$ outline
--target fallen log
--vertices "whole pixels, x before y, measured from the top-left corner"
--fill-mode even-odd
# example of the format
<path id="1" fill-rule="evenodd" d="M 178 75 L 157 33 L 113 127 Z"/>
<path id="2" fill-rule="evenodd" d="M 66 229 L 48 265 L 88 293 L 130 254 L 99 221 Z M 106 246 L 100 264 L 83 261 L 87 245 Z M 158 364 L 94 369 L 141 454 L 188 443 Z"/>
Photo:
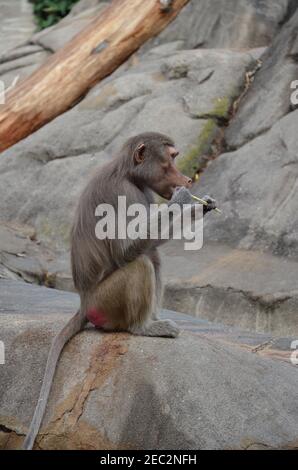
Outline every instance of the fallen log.
<path id="1" fill-rule="evenodd" d="M 110 74 L 118 67 L 147 40 L 161 31 L 173 20 L 189 0 L 176 0 L 172 1 L 158 0 L 112 0 L 114 1 L 64 47 L 54 54 L 36 71 L 7 94 L 5 104 L 0 106 L 0 151 L 4 150 L 26 137 L 71 107 L 86 94 L 89 89 L 105 77 Z"/>

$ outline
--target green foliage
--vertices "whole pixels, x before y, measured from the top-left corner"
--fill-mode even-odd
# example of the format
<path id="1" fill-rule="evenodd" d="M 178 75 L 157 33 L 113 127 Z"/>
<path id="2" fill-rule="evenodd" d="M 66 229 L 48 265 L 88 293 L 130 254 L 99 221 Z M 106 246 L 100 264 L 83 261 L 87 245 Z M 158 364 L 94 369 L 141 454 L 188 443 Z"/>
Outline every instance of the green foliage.
<path id="1" fill-rule="evenodd" d="M 48 27 L 53 25 L 70 12 L 71 8 L 78 0 L 30 0 L 33 5 L 34 13 L 38 27 L 40 30 Z"/>

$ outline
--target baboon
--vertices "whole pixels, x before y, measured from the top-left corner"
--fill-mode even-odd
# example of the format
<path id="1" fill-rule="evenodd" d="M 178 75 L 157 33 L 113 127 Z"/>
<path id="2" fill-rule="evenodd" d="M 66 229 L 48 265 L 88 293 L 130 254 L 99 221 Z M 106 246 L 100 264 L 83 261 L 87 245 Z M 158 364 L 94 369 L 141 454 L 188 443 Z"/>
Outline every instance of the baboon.
<path id="1" fill-rule="evenodd" d="M 129 139 L 122 148 L 117 157 L 96 173 L 87 185 L 80 198 L 71 233 L 71 261 L 74 284 L 80 296 L 81 304 L 79 310 L 54 339 L 49 354 L 44 378 L 38 402 L 29 431 L 24 443 L 24 449 L 32 449 L 37 434 L 42 421 L 60 353 L 67 341 L 82 329 L 88 321 L 104 330 L 127 331 L 135 335 L 173 337 L 178 335 L 179 329 L 172 320 L 159 320 L 157 310 L 161 295 L 160 262 L 158 247 L 164 240 L 158 239 L 108 239 L 100 240 L 96 237 L 95 230 L 97 219 L 95 214 L 97 206 L 101 204 L 109 204 L 117 208 L 119 194 L 126 197 L 127 205 L 139 203 L 148 208 L 154 201 L 153 193 L 181 206 L 194 203 L 188 190 L 193 181 L 178 171 L 174 162 L 178 152 L 172 139 L 159 133 L 144 133 Z M 203 207 L 205 213 L 217 207 L 214 200 L 205 195 L 208 205 Z"/>

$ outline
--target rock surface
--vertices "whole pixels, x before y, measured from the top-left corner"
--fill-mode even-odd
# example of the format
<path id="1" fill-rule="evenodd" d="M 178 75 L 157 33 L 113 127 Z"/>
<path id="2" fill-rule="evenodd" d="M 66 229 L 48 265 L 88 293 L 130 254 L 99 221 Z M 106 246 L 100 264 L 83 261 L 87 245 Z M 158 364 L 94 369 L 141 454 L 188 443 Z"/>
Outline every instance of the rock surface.
<path id="1" fill-rule="evenodd" d="M 205 234 L 208 239 L 224 242 L 245 248 L 261 249 L 280 255 L 298 259 L 297 183 L 298 145 L 296 134 L 298 119 L 298 109 L 278 121 L 266 134 L 258 137 L 236 151 L 221 155 L 204 173 L 198 189 L 203 193 L 216 181 L 212 191 L 214 197 L 221 201 L 223 217 L 209 217 L 205 224 Z"/>
<path id="2" fill-rule="evenodd" d="M 47 58 L 48 54 L 43 48 L 37 45 L 31 44 L 30 40 L 36 27 L 33 20 L 32 5 L 26 0 L 2 0 L 0 14 L 0 107 L 5 101 L 4 91 L 14 86 L 24 78 L 29 75 Z"/>
<path id="3" fill-rule="evenodd" d="M 177 39 L 181 40 L 186 48 L 212 47 L 235 48 L 247 48 L 262 47 L 270 44 L 281 26 L 289 17 L 297 7 L 297 2 L 292 0 L 191 0 L 174 22 L 157 38 L 152 40 L 148 46 L 170 42 Z"/>
<path id="4" fill-rule="evenodd" d="M 225 136 L 229 148 L 234 149 L 243 145 L 247 142 L 269 130 L 276 122 L 292 110 L 291 95 L 293 91 L 291 84 L 298 76 L 298 40 L 297 36 L 298 14 L 298 10 L 284 26 L 274 40 L 271 46 L 264 54 L 261 58 L 262 66 L 254 81 L 253 85 L 248 91 L 234 120 L 232 120 Z"/>
<path id="5" fill-rule="evenodd" d="M 70 14 L 65 17 L 57 24 L 49 28 L 47 28 L 35 34 L 31 39 L 32 42 L 41 46 L 47 50 L 54 52 L 61 48 L 85 27 L 89 23 L 93 20 L 94 16 L 99 14 L 108 4 L 108 2 L 102 2 L 94 1 L 92 2 L 88 1 L 86 2 L 80 2 L 74 6 Z"/>
<path id="6" fill-rule="evenodd" d="M 200 317 L 261 331 L 287 335 L 292 331 L 297 332 L 297 288 L 295 284 L 298 272 L 297 163 L 298 148 L 296 134 L 298 111 L 290 101 L 292 81 L 298 79 L 297 47 L 298 5 L 296 0 L 213 0 L 193 0 L 163 33 L 146 44 L 113 74 L 92 90 L 78 105 L 2 155 L 0 159 L 0 276 L 69 290 L 73 288 L 69 269 L 68 236 L 74 207 L 81 190 L 95 166 L 104 164 L 129 135 L 146 130 L 155 130 L 172 134 L 182 152 L 180 167 L 192 176 L 197 170 L 205 170 L 193 190 L 197 195 L 212 194 L 223 211 L 221 216 L 210 214 L 205 221 L 204 248 L 197 253 L 183 253 L 181 245 L 169 244 L 163 251 L 166 286 L 164 306 L 193 313 Z M 35 35 L 22 46 L 5 53 L 0 59 L 0 79 L 8 87 L 18 75 L 21 80 L 81 29 L 92 16 L 108 3 L 95 0 L 80 0 L 68 17 L 55 26 Z"/>
<path id="7" fill-rule="evenodd" d="M 298 335 L 298 319 L 297 315 L 298 303 L 297 281 L 298 275 L 298 262 L 287 258 L 283 258 L 258 251 L 238 249 L 214 242 L 205 243 L 200 251 L 185 251 L 182 241 L 172 241 L 161 248 L 164 288 L 164 307 L 193 315 L 199 318 L 239 327 L 253 331 L 277 335 Z M 36 233 L 33 228 L 7 223 L 0 225 L 0 278 L 26 281 L 70 291 L 74 290 L 70 269 L 69 253 L 63 251 L 58 253 L 36 239 Z"/>
<path id="8" fill-rule="evenodd" d="M 28 40 L 29 40 L 33 33 L 35 28 L 32 12 L 32 5 L 26 0 L 1 0 L 0 21 L 0 56 L 7 51 L 16 47 Z"/>
<path id="9" fill-rule="evenodd" d="M 198 163 L 198 156 L 203 154 L 227 117 L 229 108 L 242 89 L 246 70 L 254 66 L 255 60 L 249 53 L 209 50 L 197 50 L 166 53 L 150 53 L 135 64 L 117 71 L 97 86 L 75 107 L 2 154 L 0 161 L 0 206 L 2 217 L 8 220 L 12 218 L 19 222 L 34 225 L 40 238 L 62 247 L 68 244 L 68 235 L 75 205 L 81 191 L 94 167 L 106 163 L 128 137 L 148 130 L 161 132 L 172 135 L 182 153 L 179 164 L 185 173 L 192 175 Z"/>
<path id="10" fill-rule="evenodd" d="M 296 397 L 298 384 L 298 374 L 291 360 L 291 338 L 273 338 L 268 335 L 257 335 L 193 319 L 189 316 L 164 311 L 162 315 L 176 320 L 183 330 L 177 340 L 134 337 L 126 333 L 104 334 L 90 327 L 75 337 L 64 350 L 53 386 L 44 424 L 37 440 L 36 448 L 43 449 L 237 449 L 262 448 L 297 448 L 297 429 L 298 409 Z M 78 297 L 73 294 L 30 285 L 21 282 L 1 280 L 0 285 L 0 309 L 1 339 L 5 346 L 5 365 L 0 365 L 0 449 L 20 449 L 37 400 L 49 346 L 52 338 L 78 306 Z"/>
<path id="11" fill-rule="evenodd" d="M 253 250 L 234 249 L 226 245 L 212 242 L 205 243 L 204 247 L 198 252 L 184 251 L 183 246 L 180 242 L 174 241 L 163 247 L 162 254 L 165 287 L 164 298 L 164 307 L 186 313 L 190 313 L 200 318 L 246 329 L 253 331 L 279 335 L 298 335 L 298 293 L 297 289 L 298 269 L 298 263 L 287 258 L 283 258 Z"/>
<path id="12" fill-rule="evenodd" d="M 36 70 L 39 66 L 49 55 L 49 53 L 39 46 L 30 44 L 19 46 L 17 49 L 7 52 L 0 57 L 0 79 L 2 83 L 2 87 L 6 90 L 11 87 L 14 83 L 18 83 Z M 3 104 L 3 98 L 0 103 Z"/>

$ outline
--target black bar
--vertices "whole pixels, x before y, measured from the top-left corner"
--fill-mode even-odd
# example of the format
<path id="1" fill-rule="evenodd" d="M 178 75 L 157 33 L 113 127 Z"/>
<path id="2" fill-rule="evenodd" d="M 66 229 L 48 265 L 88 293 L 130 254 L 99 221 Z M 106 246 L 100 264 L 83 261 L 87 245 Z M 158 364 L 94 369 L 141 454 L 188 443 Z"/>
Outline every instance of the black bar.
<path id="1" fill-rule="evenodd" d="M 204 451 L 184 450 L 186 451 L 162 450 L 156 451 L 152 450 L 148 451 L 103 451 L 99 450 L 97 451 L 2 451 L 0 455 L 0 465 L 16 463 L 33 465 L 33 469 L 36 462 L 39 465 L 43 463 L 49 464 L 58 463 L 81 465 L 95 464 L 97 469 L 103 466 L 115 467 L 116 465 L 125 468 L 136 468 L 146 465 L 151 466 L 162 465 L 167 466 L 171 465 L 186 466 L 191 466 L 198 465 L 202 468 L 208 468 L 213 464 L 218 464 L 220 469 L 224 464 L 244 464 L 255 463 L 273 464 L 283 466 L 288 463 L 296 466 L 297 462 L 297 454 L 286 450 L 268 450 L 264 451 L 250 450 L 242 450 L 236 451 L 232 450 Z"/>

